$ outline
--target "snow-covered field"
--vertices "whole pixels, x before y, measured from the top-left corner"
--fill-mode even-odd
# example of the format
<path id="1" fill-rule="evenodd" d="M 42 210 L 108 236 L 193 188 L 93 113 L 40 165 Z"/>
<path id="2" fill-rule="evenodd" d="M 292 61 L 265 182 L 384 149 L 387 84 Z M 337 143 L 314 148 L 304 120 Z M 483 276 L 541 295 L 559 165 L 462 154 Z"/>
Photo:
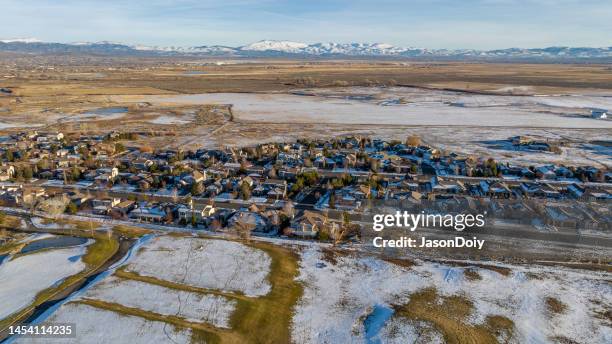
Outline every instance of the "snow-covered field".
<path id="1" fill-rule="evenodd" d="M 212 295 L 205 295 L 171 289 L 142 282 L 111 277 L 86 292 L 82 297 L 120 304 L 128 307 L 135 308 L 164 315 L 175 315 L 194 322 L 206 322 L 219 327 L 229 328 L 229 321 L 231 314 L 234 310 L 236 302 L 220 296 Z"/>
<path id="2" fill-rule="evenodd" d="M 191 122 L 191 120 L 187 119 L 178 118 L 178 117 L 169 116 L 161 115 L 163 116 L 159 116 L 154 119 L 150 120 L 148 120 L 149 123 L 156 124 L 168 125 L 175 124 L 179 125 L 182 124 L 186 124 Z"/>
<path id="3" fill-rule="evenodd" d="M 371 257 L 339 257 L 335 265 L 324 260 L 321 252 L 313 246 L 303 252 L 299 279 L 305 284 L 304 296 L 299 302 L 293 322 L 293 333 L 296 343 L 345 342 L 364 342 L 366 331 L 363 321 L 374 307 L 408 303 L 411 293 L 427 287 L 434 287 L 441 296 L 460 295 L 472 301 L 475 306 L 468 322 L 481 325 L 487 315 L 503 315 L 515 323 L 514 341 L 521 343 L 549 343 L 551 337 L 562 336 L 580 343 L 612 343 L 612 329 L 596 316 L 596 312 L 604 312 L 612 307 L 612 286 L 609 282 L 611 274 L 549 267 L 507 266 L 513 271 L 508 277 L 482 268 L 476 269 L 481 276 L 481 280 L 470 280 L 464 277 L 465 269 L 428 262 L 423 262 L 411 268 L 405 268 Z M 415 331 L 415 326 L 406 320 L 399 323 L 397 317 L 388 321 L 377 335 L 383 337 L 402 333 L 408 336 Z M 546 297 L 553 297 L 566 304 L 567 309 L 562 313 L 553 317 L 549 314 L 545 302 Z M 401 343 L 410 343 L 415 338 L 403 337 Z M 386 338 L 391 342 L 397 342 L 392 338 Z"/>
<path id="4" fill-rule="evenodd" d="M 126 269 L 137 273 L 141 275 L 154 277 L 164 280 L 198 287 L 228 291 L 241 292 L 248 296 L 261 296 L 267 294 L 271 287 L 267 280 L 267 276 L 270 270 L 271 258 L 264 252 L 235 242 L 223 240 L 211 240 L 195 238 L 180 238 L 168 236 L 161 236 L 150 241 L 140 250 Z"/>
<path id="5" fill-rule="evenodd" d="M 83 270 L 85 266 L 80 258 L 85 252 L 85 246 L 71 248 L 43 251 L 39 253 L 34 253 L 14 258 L 0 265 L 0 320 L 28 306 L 35 298 L 39 292 L 52 286 L 66 278 Z"/>
<path id="6" fill-rule="evenodd" d="M 21 243 L 27 243 L 39 240 L 41 240 L 56 237 L 56 235 L 48 233 L 33 233 L 24 238 L 19 241 Z"/>
<path id="7" fill-rule="evenodd" d="M 32 217 L 31 220 L 32 224 L 37 228 L 42 229 L 56 229 L 69 228 L 73 228 L 76 227 L 72 224 L 59 224 L 55 222 L 49 221 L 46 219 L 38 217 Z"/>
<path id="8" fill-rule="evenodd" d="M 406 125 L 495 126 L 538 127 L 561 128 L 612 128 L 612 121 L 591 119 L 588 115 L 590 108 L 612 109 L 612 97 L 579 95 L 567 96 L 513 96 L 481 95 L 447 91 L 427 90 L 412 88 L 356 88 L 324 89 L 309 91 L 308 96 L 277 93 L 267 94 L 231 93 L 215 93 L 173 96 L 146 96 L 143 100 L 155 103 L 197 104 L 233 104 L 234 115 L 241 120 L 286 123 L 331 123 L 354 124 Z"/>
<path id="9" fill-rule="evenodd" d="M 69 303 L 62 306 L 46 323 L 51 324 L 76 324 L 76 338 L 48 339 L 50 338 L 26 338 L 18 339 L 16 343 L 52 343 L 107 344 L 124 343 L 136 344 L 165 343 L 191 343 L 191 331 L 176 328 L 169 324 L 146 320 L 138 317 L 121 315 L 111 311 L 102 310 L 86 305 Z"/>

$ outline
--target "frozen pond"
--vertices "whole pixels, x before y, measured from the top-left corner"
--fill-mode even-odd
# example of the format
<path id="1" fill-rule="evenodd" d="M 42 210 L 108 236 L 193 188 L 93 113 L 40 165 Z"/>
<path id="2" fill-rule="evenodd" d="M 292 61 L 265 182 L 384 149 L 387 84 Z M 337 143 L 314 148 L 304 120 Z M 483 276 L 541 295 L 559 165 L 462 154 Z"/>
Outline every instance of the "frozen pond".
<path id="1" fill-rule="evenodd" d="M 44 249 L 57 248 L 62 248 L 82 245 L 89 241 L 85 238 L 65 236 L 53 236 L 55 237 L 46 238 L 34 241 L 30 243 L 23 247 L 20 253 L 29 253 L 37 251 Z"/>
<path id="2" fill-rule="evenodd" d="M 200 75 L 204 75 L 209 73 L 202 71 L 187 71 L 181 74 L 184 75 L 191 76 Z"/>
<path id="3" fill-rule="evenodd" d="M 0 320 L 28 306 L 35 298 L 39 292 L 59 283 L 66 278 L 83 270 L 85 266 L 80 257 L 85 253 L 86 247 L 82 245 L 76 247 L 45 251 L 14 257 L 0 265 L 0 311 Z"/>
<path id="4" fill-rule="evenodd" d="M 86 111 L 82 113 L 62 118 L 62 121 L 71 121 L 94 120 L 109 120 L 122 118 L 124 116 L 128 113 L 128 107 L 108 107 L 106 108 L 100 108 Z"/>
<path id="5" fill-rule="evenodd" d="M 178 117 L 168 116 L 163 115 L 148 121 L 150 123 L 154 124 L 171 125 L 173 124 L 178 125 L 190 123 L 191 121 L 186 119 L 176 118 Z"/>
<path id="6" fill-rule="evenodd" d="M 409 88 L 348 88 L 344 89 L 323 89 L 299 91 L 292 94 L 278 93 L 259 94 L 253 93 L 216 93 L 170 96 L 143 96 L 143 100 L 155 103 L 190 104 L 233 104 L 234 116 L 243 121 L 285 123 L 327 123 L 350 124 L 461 126 L 502 126 L 568 128 L 612 128 L 612 120 L 595 120 L 589 116 L 591 108 L 612 108 L 612 97 L 579 95 L 567 96 L 517 96 L 487 95 Z"/>

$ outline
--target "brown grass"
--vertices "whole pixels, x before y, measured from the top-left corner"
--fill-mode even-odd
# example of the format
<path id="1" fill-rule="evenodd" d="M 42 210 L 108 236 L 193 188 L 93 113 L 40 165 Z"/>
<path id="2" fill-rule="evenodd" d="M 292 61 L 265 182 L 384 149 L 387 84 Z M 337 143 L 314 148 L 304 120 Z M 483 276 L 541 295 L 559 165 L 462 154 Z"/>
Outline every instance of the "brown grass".
<path id="1" fill-rule="evenodd" d="M 153 233 L 152 232 L 152 231 L 144 228 L 132 226 L 120 225 L 116 225 L 118 226 L 113 227 L 113 232 L 117 233 L 125 237 L 130 238 L 138 238 L 147 234 Z"/>
<path id="2" fill-rule="evenodd" d="M 449 262 L 444 262 L 447 264 L 456 266 L 471 267 L 476 267 L 496 272 L 506 277 L 510 275 L 512 271 L 510 268 L 503 267 L 494 265 L 484 264 L 467 263 L 463 262 L 455 261 L 451 261 Z"/>
<path id="3" fill-rule="evenodd" d="M 553 343 L 560 344 L 579 344 L 579 343 L 573 340 L 563 336 L 556 336 L 551 338 L 549 339 L 551 339 Z"/>
<path id="4" fill-rule="evenodd" d="M 138 281 L 146 283 L 160 286 L 171 289 L 205 294 L 211 294 L 239 300 L 248 300 L 249 298 L 238 292 L 234 293 L 230 292 L 225 292 L 214 289 L 205 288 L 187 285 L 160 279 L 155 277 L 141 275 L 135 272 L 125 270 L 125 266 L 115 271 L 115 276 L 126 279 Z"/>
<path id="5" fill-rule="evenodd" d="M 303 292 L 303 288 L 301 284 L 295 281 L 298 273 L 298 258 L 296 254 L 288 249 L 265 243 L 252 243 L 248 245 L 266 252 L 272 258 L 271 271 L 268 278 L 272 288 L 269 294 L 247 303 L 239 303 L 231 319 L 232 328 L 241 335 L 245 343 L 291 343 L 291 331 L 290 324 L 293 314 L 293 309 Z"/>
<path id="6" fill-rule="evenodd" d="M 465 270 L 464 271 L 464 275 L 467 280 L 474 281 L 481 280 L 482 278 L 476 269 L 467 269 Z"/>
<path id="7" fill-rule="evenodd" d="M 382 257 L 383 260 L 396 265 L 409 269 L 415 266 L 417 264 L 412 260 L 408 259 L 396 258 L 386 257 Z"/>
<path id="8" fill-rule="evenodd" d="M 239 339 L 228 330 L 221 329 L 205 323 L 203 323 L 188 321 L 181 317 L 170 315 L 164 315 L 148 311 L 144 311 L 139 309 L 125 306 L 115 303 L 85 298 L 74 302 L 76 303 L 83 304 L 97 308 L 111 311 L 125 315 L 140 317 L 150 321 L 159 321 L 168 323 L 178 327 L 187 328 L 198 330 L 197 338 L 207 343 L 220 343 L 220 334 L 236 342 Z"/>
<path id="9" fill-rule="evenodd" d="M 395 307 L 398 316 L 406 317 L 411 320 L 424 321 L 432 324 L 443 336 L 446 343 L 453 344 L 476 343 L 497 343 L 496 334 L 492 329 L 482 325 L 472 325 L 467 323 L 466 319 L 472 311 L 473 306 L 471 301 L 461 296 L 456 296 L 443 297 L 439 296 L 434 288 L 427 288 L 419 291 L 411 295 L 409 303 Z M 493 319 L 493 323 L 497 326 L 497 321 Z"/>
<path id="10" fill-rule="evenodd" d="M 567 308 L 567 305 L 562 302 L 556 298 L 552 297 L 546 297 L 545 301 L 547 308 L 548 311 L 552 314 L 560 314 L 564 312 Z"/>
<path id="11" fill-rule="evenodd" d="M 494 334 L 498 341 L 506 343 L 511 339 L 514 332 L 514 323 L 509 319 L 503 316 L 498 315 L 487 316 L 484 326 L 488 331 Z"/>
<path id="12" fill-rule="evenodd" d="M 19 228 L 21 224 L 21 218 L 16 216 L 4 214 L 2 221 L 0 224 L 0 227 L 4 228 L 13 229 Z"/>

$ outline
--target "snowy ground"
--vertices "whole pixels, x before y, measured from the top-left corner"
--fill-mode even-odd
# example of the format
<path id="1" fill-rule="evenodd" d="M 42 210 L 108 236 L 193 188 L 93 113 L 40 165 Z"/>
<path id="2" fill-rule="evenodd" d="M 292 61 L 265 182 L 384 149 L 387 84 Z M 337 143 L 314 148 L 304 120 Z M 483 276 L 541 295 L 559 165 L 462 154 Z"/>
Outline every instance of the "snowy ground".
<path id="1" fill-rule="evenodd" d="M 297 343 L 346 342 L 363 342 L 366 334 L 363 321 L 376 306 L 388 306 L 407 303 L 411 293 L 426 287 L 435 287 L 441 296 L 462 295 L 473 302 L 474 309 L 469 319 L 470 323 L 481 324 L 487 315 L 502 315 L 512 320 L 516 326 L 514 341 L 522 343 L 550 343 L 550 337 L 563 336 L 580 343 L 608 343 L 612 341 L 612 329 L 596 316 L 596 312 L 604 312 L 612 307 L 612 287 L 609 282 L 610 274 L 560 268 L 509 266 L 512 272 L 508 277 L 486 269 L 476 269 L 482 280 L 470 280 L 465 278 L 464 269 L 431 262 L 422 262 L 413 268 L 405 268 L 371 257 L 338 258 L 335 265 L 323 259 L 322 253 L 313 246 L 303 252 L 299 279 L 305 284 L 304 296 L 297 306 L 293 324 L 294 339 Z M 398 323 L 396 318 L 391 318 L 378 334 L 386 342 L 394 342 L 398 332 L 408 336 L 415 331 L 416 324 L 407 321 Z M 546 307 L 545 297 L 554 297 L 567 305 L 567 310 L 552 318 Z M 410 342 L 414 339 L 404 337 L 402 343 Z M 434 334 L 432 341 L 440 339 Z M 392 338 L 383 338 L 392 334 Z"/>
<path id="2" fill-rule="evenodd" d="M 31 220 L 32 224 L 37 228 L 42 229 L 55 229 L 70 228 L 74 228 L 76 227 L 72 224 L 59 224 L 55 222 L 51 221 L 49 221 L 46 219 L 38 217 L 32 217 Z"/>
<path id="3" fill-rule="evenodd" d="M 193 322 L 206 322 L 219 327 L 229 328 L 229 321 L 231 314 L 234 310 L 236 302 L 220 296 L 199 294 L 171 289 L 142 282 L 111 277 L 86 292 L 82 297 L 120 304 L 128 307 L 135 308 L 164 315 L 175 315 Z"/>
<path id="4" fill-rule="evenodd" d="M 14 258 L 0 265 L 0 320 L 28 306 L 35 298 L 39 292 L 52 286 L 66 278 L 82 271 L 85 267 L 80 258 L 85 252 L 85 246 L 71 248 L 43 251 Z"/>
<path id="5" fill-rule="evenodd" d="M 239 120 L 259 122 L 288 123 L 329 123 L 395 125 L 427 125 L 495 127 L 500 126 L 564 128 L 612 128 L 612 121 L 590 119 L 590 108 L 612 109 L 612 98 L 603 96 L 570 95 L 566 96 L 511 96 L 483 95 L 446 91 L 426 90 L 414 88 L 372 88 L 350 88 L 305 90 L 306 95 L 274 93 L 270 94 L 235 93 L 217 93 L 171 96 L 143 96 L 144 100 L 155 103 L 194 104 L 233 104 L 233 113 Z M 124 99 L 118 95 L 117 100 Z"/>
<path id="6" fill-rule="evenodd" d="M 159 116 L 154 119 L 150 120 L 148 120 L 149 123 L 156 124 L 168 125 L 175 124 L 179 125 L 182 124 L 186 124 L 192 122 L 192 120 L 188 119 L 184 119 L 176 117 L 161 115 L 163 116 Z"/>
<path id="7" fill-rule="evenodd" d="M 56 235 L 48 233 L 33 233 L 24 238 L 19 241 L 21 243 L 29 243 L 35 241 L 51 238 L 56 237 Z"/>
<path id="8" fill-rule="evenodd" d="M 271 259 L 265 252 L 245 246 L 239 243 L 223 240 L 210 240 L 195 238 L 179 238 L 167 236 L 162 236 L 154 239 L 142 248 L 127 267 L 127 271 L 132 271 L 140 274 L 174 282 L 205 288 L 241 292 L 248 296 L 261 296 L 267 294 L 271 288 L 267 280 L 267 276 L 270 270 Z"/>
<path id="9" fill-rule="evenodd" d="M 107 344 L 122 343 L 138 344 L 161 343 L 191 343 L 191 331 L 178 329 L 169 324 L 147 320 L 137 317 L 121 315 L 111 311 L 102 310 L 82 304 L 69 303 L 62 306 L 46 323 L 51 324 L 67 324 L 72 323 L 76 324 L 76 338 L 56 339 L 50 340 L 46 338 L 26 338 L 18 339 L 16 343 L 52 343 Z"/>

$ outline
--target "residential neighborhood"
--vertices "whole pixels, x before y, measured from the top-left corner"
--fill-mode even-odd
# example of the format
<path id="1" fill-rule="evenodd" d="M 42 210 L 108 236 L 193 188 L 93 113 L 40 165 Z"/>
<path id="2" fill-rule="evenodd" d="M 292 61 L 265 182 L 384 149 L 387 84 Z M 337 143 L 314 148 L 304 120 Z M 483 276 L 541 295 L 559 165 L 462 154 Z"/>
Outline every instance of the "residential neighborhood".
<path id="1" fill-rule="evenodd" d="M 0 200 L 2 206 L 45 211 L 52 216 L 62 213 L 187 227 L 207 231 L 234 231 L 249 235 L 284 236 L 320 240 L 336 240 L 358 235 L 359 228 L 367 225 L 367 216 L 378 204 L 394 204 L 435 212 L 486 212 L 490 218 L 531 225 L 544 230 L 575 229 L 609 230 L 612 214 L 609 203 L 612 199 L 612 172 L 589 166 L 566 166 L 560 165 L 518 166 L 488 157 L 464 156 L 427 146 L 417 136 L 410 136 L 404 142 L 354 136 L 322 140 L 300 140 L 290 143 L 273 143 L 241 148 L 181 150 L 154 150 L 127 144 L 138 134 L 113 132 L 103 135 L 65 135 L 60 132 L 43 132 L 31 131 L 1 137 Z M 515 137 L 508 140 L 521 147 L 539 145 L 528 138 Z"/>

